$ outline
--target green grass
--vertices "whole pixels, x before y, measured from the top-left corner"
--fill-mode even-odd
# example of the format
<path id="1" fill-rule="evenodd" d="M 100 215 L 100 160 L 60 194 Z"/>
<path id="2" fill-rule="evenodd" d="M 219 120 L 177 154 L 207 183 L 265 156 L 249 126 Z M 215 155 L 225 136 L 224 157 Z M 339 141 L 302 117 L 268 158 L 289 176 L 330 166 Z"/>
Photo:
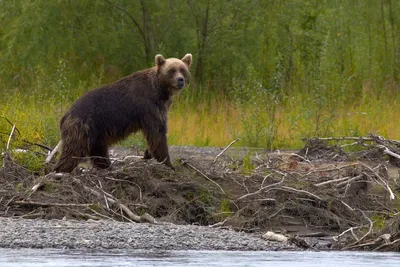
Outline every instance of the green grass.
<path id="1" fill-rule="evenodd" d="M 371 95 L 360 96 L 360 100 L 352 104 L 344 103 L 337 103 L 337 99 L 331 99 L 332 103 L 327 102 L 324 106 L 320 106 L 314 101 L 309 100 L 306 95 L 298 94 L 278 102 L 272 97 L 267 95 L 257 101 L 242 103 L 217 95 L 210 99 L 205 96 L 195 101 L 187 97 L 192 92 L 189 90 L 176 98 L 169 116 L 169 130 L 168 137 L 170 145 L 219 146 L 225 146 L 238 137 L 242 139 L 234 145 L 238 146 L 261 147 L 272 149 L 293 149 L 300 148 L 303 144 L 300 138 L 316 136 L 361 136 L 371 132 L 392 139 L 400 139 L 400 130 L 396 122 L 400 116 L 400 95 L 375 97 Z M 59 120 L 74 99 L 78 98 L 86 89 L 86 85 L 82 85 L 67 96 L 61 99 L 54 96 L 41 96 L 39 88 L 33 88 L 32 92 L 38 92 L 29 96 L 18 93 L 8 94 L 0 104 L 0 115 L 9 119 L 20 131 L 21 137 L 32 142 L 38 142 L 53 146 L 59 141 Z M 4 147 L 12 126 L 4 119 L 0 118 L 1 145 Z M 128 146 L 134 144 L 141 148 L 146 145 L 140 134 L 136 134 L 124 141 L 119 145 Z M 14 141 L 10 145 L 18 145 Z"/>

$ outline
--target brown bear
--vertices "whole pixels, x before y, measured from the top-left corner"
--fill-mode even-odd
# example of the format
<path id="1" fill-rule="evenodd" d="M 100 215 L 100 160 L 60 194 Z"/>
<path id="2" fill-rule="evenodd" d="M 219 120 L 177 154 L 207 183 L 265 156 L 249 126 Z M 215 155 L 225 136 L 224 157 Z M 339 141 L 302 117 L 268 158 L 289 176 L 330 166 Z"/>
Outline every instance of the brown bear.
<path id="1" fill-rule="evenodd" d="M 89 156 L 93 165 L 98 168 L 105 169 L 111 166 L 108 151 L 109 146 L 125 138 L 130 134 L 142 130 L 148 145 L 144 155 L 145 160 L 153 157 L 158 161 L 174 169 L 169 156 L 167 141 L 167 115 L 173 96 L 188 84 L 190 74 L 189 69 L 192 62 L 192 54 L 187 54 L 181 59 L 171 58 L 165 59 L 161 54 L 155 57 L 155 67 L 136 72 L 114 83 L 89 91 L 76 101 L 64 115 L 60 122 L 61 138 L 61 155 L 54 169 L 57 172 L 72 172 L 82 159 Z"/>

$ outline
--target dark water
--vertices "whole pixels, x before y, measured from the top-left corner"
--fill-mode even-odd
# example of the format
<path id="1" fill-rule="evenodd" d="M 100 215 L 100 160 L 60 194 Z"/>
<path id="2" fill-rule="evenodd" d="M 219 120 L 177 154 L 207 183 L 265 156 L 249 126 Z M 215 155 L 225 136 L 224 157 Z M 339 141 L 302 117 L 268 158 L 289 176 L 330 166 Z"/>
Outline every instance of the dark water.
<path id="1" fill-rule="evenodd" d="M 349 252 L 245 252 L 219 251 L 146 251 L 142 250 L 128 251 L 92 251 L 70 250 L 55 250 L 45 249 L 41 250 L 27 249 L 0 249 L 0 267 L 34 267 L 38 266 L 42 267 L 51 266 L 64 267 L 69 266 L 73 267 L 90 266 L 102 267 L 133 266 L 139 266 L 143 267 L 152 266 L 174 267 L 181 266 L 244 266 L 253 267 L 264 266 L 303 267 L 322 266 L 327 267 L 338 266 L 342 267 L 351 266 L 373 266 L 377 267 L 390 266 L 400 266 L 400 253 Z"/>

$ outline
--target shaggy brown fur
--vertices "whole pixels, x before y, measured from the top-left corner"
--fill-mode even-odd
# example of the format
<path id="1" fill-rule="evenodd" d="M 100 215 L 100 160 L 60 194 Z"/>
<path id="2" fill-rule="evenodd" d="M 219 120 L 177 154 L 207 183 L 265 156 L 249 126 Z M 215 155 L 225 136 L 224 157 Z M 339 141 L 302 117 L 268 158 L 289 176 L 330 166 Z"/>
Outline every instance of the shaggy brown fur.
<path id="1" fill-rule="evenodd" d="M 165 59 L 161 54 L 155 57 L 156 67 L 137 72 L 114 83 L 88 92 L 75 102 L 62 118 L 60 125 L 62 141 L 61 156 L 54 169 L 57 172 L 71 172 L 85 156 L 89 156 L 94 166 L 103 169 L 110 167 L 110 160 L 108 154 L 109 146 L 125 138 L 130 134 L 141 130 L 146 138 L 148 146 L 145 152 L 144 158 L 149 159 L 153 157 L 159 162 L 163 162 L 168 166 L 174 169 L 170 159 L 167 143 L 167 113 L 172 101 L 172 96 L 186 86 L 189 80 L 189 70 L 192 60 L 192 54 L 186 54 L 181 60 L 174 58 Z"/>

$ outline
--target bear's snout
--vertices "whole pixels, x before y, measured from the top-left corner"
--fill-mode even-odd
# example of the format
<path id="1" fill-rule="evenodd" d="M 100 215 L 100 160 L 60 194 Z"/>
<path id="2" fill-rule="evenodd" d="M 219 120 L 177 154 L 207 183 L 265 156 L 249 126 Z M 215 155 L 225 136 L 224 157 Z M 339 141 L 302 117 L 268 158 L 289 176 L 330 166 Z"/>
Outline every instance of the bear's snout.
<path id="1" fill-rule="evenodd" d="M 177 85 L 178 89 L 182 89 L 185 85 L 185 82 L 183 77 L 179 77 L 178 79 L 177 77 Z"/>

